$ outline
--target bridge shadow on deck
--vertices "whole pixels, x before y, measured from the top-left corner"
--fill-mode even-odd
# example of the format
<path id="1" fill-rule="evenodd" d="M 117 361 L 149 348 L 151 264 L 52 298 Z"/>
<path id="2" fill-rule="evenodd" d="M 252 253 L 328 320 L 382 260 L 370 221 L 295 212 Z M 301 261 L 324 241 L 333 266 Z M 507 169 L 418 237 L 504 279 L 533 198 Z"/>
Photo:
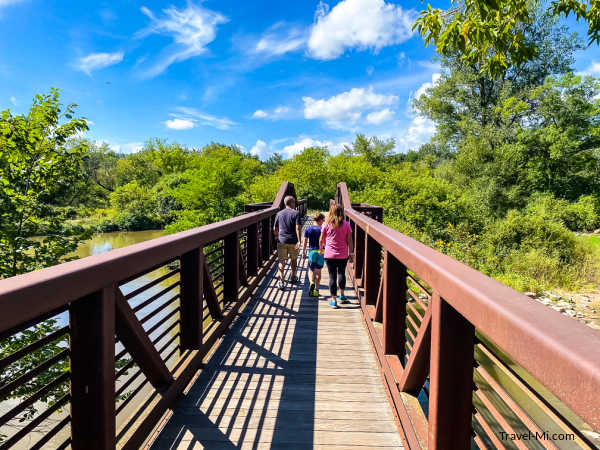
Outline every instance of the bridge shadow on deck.
<path id="1" fill-rule="evenodd" d="M 242 314 L 232 327 L 153 444 L 151 449 L 231 449 L 236 448 L 259 449 L 273 448 L 278 449 L 349 448 L 360 445 L 361 450 L 383 447 L 401 448 L 401 443 L 357 305 L 351 304 L 337 310 L 328 309 L 326 296 L 327 274 L 325 269 L 319 299 L 308 297 L 307 263 L 303 260 L 298 272 L 301 282 L 298 286 L 289 286 L 283 293 L 278 289 L 276 270 L 272 269 Z"/>
<path id="2" fill-rule="evenodd" d="M 278 289 L 276 269 L 272 269 L 246 308 L 207 363 L 184 400 L 180 402 L 176 411 L 151 448 L 156 449 L 173 448 L 184 449 L 207 448 L 223 449 L 238 448 L 313 448 L 313 431 L 315 404 L 316 358 L 318 309 L 317 300 L 307 296 L 306 267 L 299 267 L 299 274 L 303 283 L 296 286 L 289 286 L 283 293 Z"/>

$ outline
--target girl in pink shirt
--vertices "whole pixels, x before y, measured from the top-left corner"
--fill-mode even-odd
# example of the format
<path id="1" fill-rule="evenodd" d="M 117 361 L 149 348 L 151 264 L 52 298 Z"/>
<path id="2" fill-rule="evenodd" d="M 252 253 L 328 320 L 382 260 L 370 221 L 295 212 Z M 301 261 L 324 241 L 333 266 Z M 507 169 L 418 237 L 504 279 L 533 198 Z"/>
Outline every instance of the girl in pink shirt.
<path id="1" fill-rule="evenodd" d="M 321 233 L 321 250 L 325 249 L 324 255 L 329 274 L 329 285 L 331 297 L 329 304 L 332 308 L 337 308 L 337 290 L 339 285 L 340 290 L 339 303 L 347 303 L 348 301 L 344 294 L 346 279 L 345 272 L 348 259 L 352 257 L 353 248 L 352 231 L 349 223 L 344 218 L 344 211 L 342 205 L 336 203 L 331 205 L 329 213 Z"/>

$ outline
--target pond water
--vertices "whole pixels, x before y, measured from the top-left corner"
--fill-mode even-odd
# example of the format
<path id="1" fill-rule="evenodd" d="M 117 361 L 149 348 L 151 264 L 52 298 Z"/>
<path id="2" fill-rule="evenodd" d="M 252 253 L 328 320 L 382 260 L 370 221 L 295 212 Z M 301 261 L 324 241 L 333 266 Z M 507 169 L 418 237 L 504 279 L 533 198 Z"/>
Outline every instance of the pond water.
<path id="1" fill-rule="evenodd" d="M 163 230 L 147 230 L 149 231 L 100 233 L 95 235 L 90 239 L 81 243 L 73 255 L 82 258 L 164 236 Z M 25 449 L 29 448 L 62 419 L 68 415 L 69 407 L 62 409 L 45 420 L 14 447 L 18 449 Z M 123 424 L 128 422 L 131 416 L 147 396 L 153 391 L 149 385 L 145 385 L 127 405 L 120 409 L 117 419 L 117 425 L 120 429 Z M 125 295 L 129 292 L 168 272 L 167 268 L 160 268 L 120 287 Z M 143 292 L 129 301 L 133 308 L 177 279 L 171 277 L 157 285 Z M 154 335 L 161 334 L 165 336 L 156 343 L 160 346 L 172 341 L 176 330 L 170 330 L 164 333 L 173 321 L 167 321 L 155 331 Z M 11 435 L 30 421 L 21 422 L 16 417 L 0 429 L 0 434 Z M 47 443 L 51 448 L 56 448 L 69 437 L 69 427 L 65 427 Z M 177 305 L 171 305 L 152 317 L 144 324 L 146 328 L 152 326 L 167 315 Z M 0 402 L 0 416 L 15 407 L 22 400 L 14 398 Z M 137 371 L 135 367 L 126 372 L 116 383 L 116 390 Z M 68 312 L 55 316 L 60 327 L 68 324 Z M 138 317 L 142 317 L 156 307 L 155 302 L 137 312 Z M 122 394 L 126 395 L 140 385 L 145 377 L 140 377 Z M 39 412 L 46 410 L 47 405 L 37 401 L 34 405 Z M 178 356 L 176 351 L 166 360 L 169 367 Z M 175 342 L 165 350 L 169 355 L 172 348 L 178 344 Z M 115 349 L 119 353 L 123 348 L 119 342 Z M 118 401 L 117 408 L 124 402 Z M 176 289 L 168 294 L 172 296 Z"/>
<path id="2" fill-rule="evenodd" d="M 145 231 L 125 232 L 118 232 L 102 233 L 96 234 L 89 240 L 82 242 L 75 253 L 75 255 L 81 258 L 105 252 L 114 249 L 123 247 L 163 236 L 164 232 L 161 230 L 149 230 Z"/>

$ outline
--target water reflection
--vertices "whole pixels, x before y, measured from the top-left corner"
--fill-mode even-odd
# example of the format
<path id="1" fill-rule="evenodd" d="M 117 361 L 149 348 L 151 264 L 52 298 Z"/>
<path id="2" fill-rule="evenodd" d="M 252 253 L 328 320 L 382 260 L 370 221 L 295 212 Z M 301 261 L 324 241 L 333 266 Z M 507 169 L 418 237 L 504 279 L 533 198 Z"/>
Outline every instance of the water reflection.
<path id="1" fill-rule="evenodd" d="M 125 232 L 116 232 L 95 234 L 92 238 L 81 243 L 74 255 L 81 258 L 106 252 L 115 249 L 145 241 L 163 236 L 164 232 L 161 230 L 145 230 L 147 231 Z"/>

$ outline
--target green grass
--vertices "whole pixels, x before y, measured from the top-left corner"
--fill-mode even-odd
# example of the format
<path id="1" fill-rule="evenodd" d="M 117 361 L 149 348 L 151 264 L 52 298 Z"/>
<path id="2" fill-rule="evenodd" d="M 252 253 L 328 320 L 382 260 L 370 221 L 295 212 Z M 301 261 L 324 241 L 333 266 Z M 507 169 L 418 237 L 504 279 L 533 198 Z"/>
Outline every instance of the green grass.
<path id="1" fill-rule="evenodd" d="M 600 236 L 592 235 L 587 235 L 589 236 L 584 236 L 584 240 L 585 238 L 591 246 L 595 249 L 600 250 Z"/>

